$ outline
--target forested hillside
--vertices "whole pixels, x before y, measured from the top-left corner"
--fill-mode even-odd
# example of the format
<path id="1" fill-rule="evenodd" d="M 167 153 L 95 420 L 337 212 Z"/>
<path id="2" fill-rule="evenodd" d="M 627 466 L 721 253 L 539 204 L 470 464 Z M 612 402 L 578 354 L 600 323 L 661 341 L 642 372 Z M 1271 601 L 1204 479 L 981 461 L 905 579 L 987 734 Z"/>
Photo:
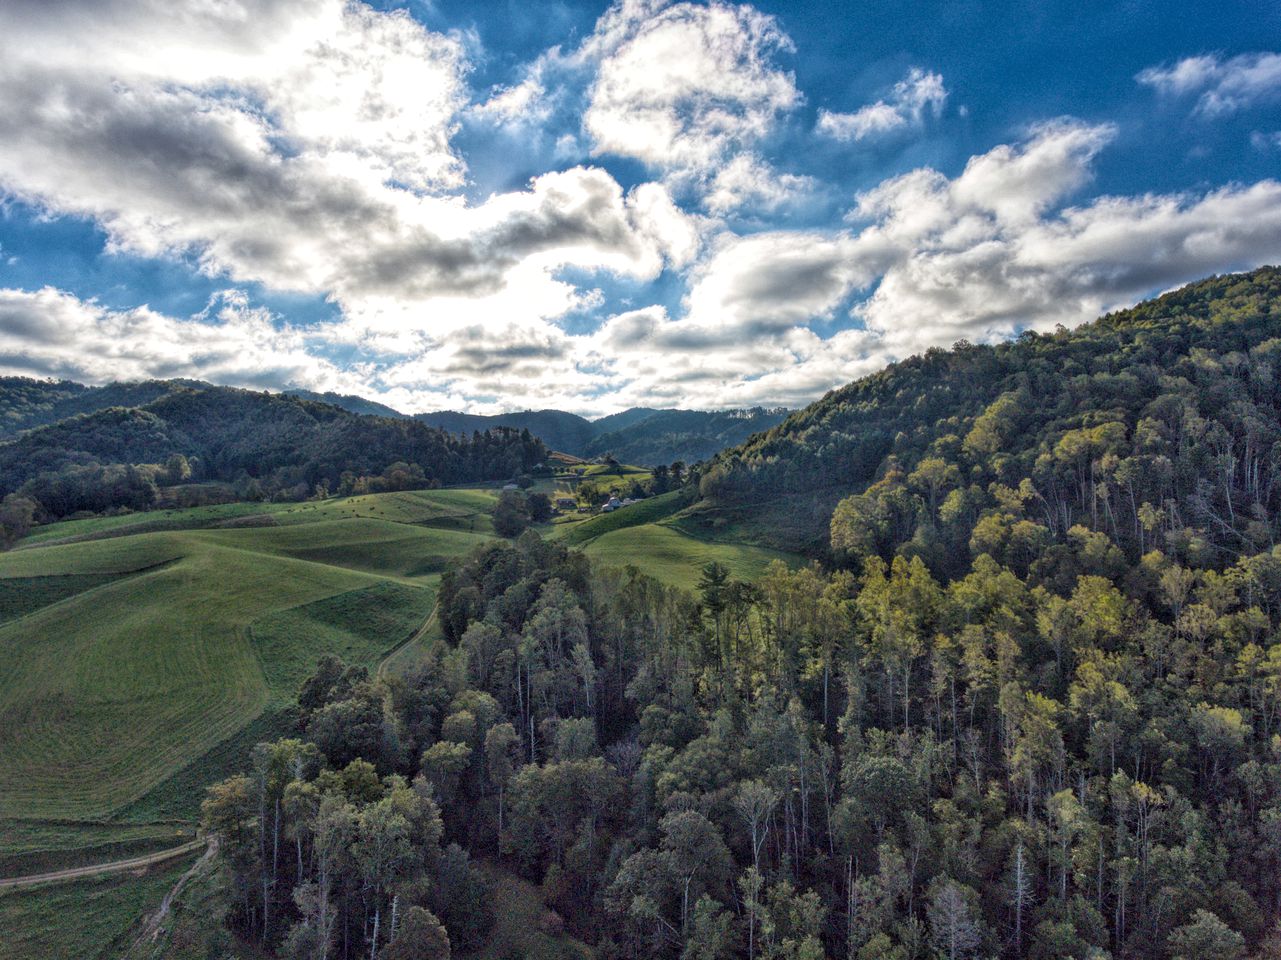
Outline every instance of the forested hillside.
<path id="1" fill-rule="evenodd" d="M 979 516 L 999 508 L 980 530 L 1000 560 L 1030 559 L 1050 542 L 1063 543 L 1074 524 L 1102 530 L 1134 556 L 1184 526 L 1202 531 L 1187 549 L 1206 549 L 1219 561 L 1271 542 L 1266 522 L 1277 507 L 1281 400 L 1275 372 L 1281 350 L 1281 273 L 1271 267 L 1251 274 L 1215 277 L 1071 331 L 1025 335 L 1012 343 L 928 351 L 832 393 L 742 447 L 722 453 L 704 472 L 701 490 L 707 500 L 724 508 L 800 496 L 832 503 L 845 494 L 866 492 L 865 498 L 846 502 L 833 529 L 835 551 L 891 553 L 907 541 L 937 569 L 956 570 Z M 809 514 L 808 535 L 825 539 L 825 515 Z M 1013 525 L 1026 515 L 1038 528 Z"/>
<path id="2" fill-rule="evenodd" d="M 25 429 L 53 423 L 65 418 L 115 407 L 132 407 L 144 405 L 176 391 L 208 386 L 199 382 L 178 380 L 113 383 L 98 387 L 90 387 L 70 381 L 46 381 L 20 377 L 0 377 L 0 439 L 12 436 Z"/>
<path id="3" fill-rule="evenodd" d="M 438 603 L 446 643 L 405 679 L 374 679 L 327 660 L 301 689 L 298 739 L 262 748 L 253 770 L 212 790 L 204 814 L 234 878 L 230 926 L 284 956 L 447 956 L 482 941 L 491 895 L 470 860 L 496 857 L 539 884 L 554 916 L 606 957 L 922 960 L 968 958 L 1235 960 L 1281 956 L 1281 548 L 1276 547 L 1281 276 L 1267 270 L 1205 282 L 1072 333 L 1025 337 L 1013 345 L 933 353 L 837 392 L 712 467 L 704 494 L 764 506 L 772 496 L 849 490 L 830 521 L 834 564 L 790 569 L 778 562 L 756 583 L 738 582 L 713 563 L 690 592 L 662 586 L 636 571 L 611 572 L 533 534 L 486 548 L 445 579 Z M 297 856 L 273 856 L 271 837 L 293 838 Z M 399 936 L 386 925 L 398 913 L 416 932 Z"/>
<path id="4" fill-rule="evenodd" d="M 35 503 L 46 518 L 119 507 L 142 509 L 155 503 L 158 486 L 214 481 L 234 485 L 234 495 L 253 500 L 277 495 L 301 500 L 320 492 L 358 493 L 507 478 L 526 471 L 546 459 L 547 447 L 526 432 L 499 430 L 459 437 L 408 419 L 359 416 L 335 407 L 293 397 L 206 386 L 200 389 L 172 389 L 158 400 L 135 407 L 114 407 L 31 430 L 0 445 L 0 494 L 17 493 Z"/>
<path id="5" fill-rule="evenodd" d="M 658 410 L 617 425 L 596 420 L 597 433 L 587 446 L 585 456 L 611 456 L 621 462 L 652 465 L 680 460 L 691 464 L 708 458 L 724 449 L 741 443 L 754 434 L 768 429 L 783 420 L 788 410 L 756 408 L 721 411 Z"/>
<path id="6" fill-rule="evenodd" d="M 287 395 L 339 407 L 349 412 L 364 415 L 397 418 L 403 418 L 405 415 L 387 405 L 358 396 L 331 392 L 320 393 L 313 391 L 298 389 L 291 389 L 283 392 Z"/>
<path id="7" fill-rule="evenodd" d="M 556 410 L 541 410 L 492 415 L 471 414 L 451 411 L 418 414 L 415 419 L 432 426 L 458 434 L 468 434 L 498 427 L 521 430 L 525 428 L 553 449 L 577 456 L 583 455 L 587 445 L 595 431 L 590 421 L 578 415 Z"/>
<path id="8" fill-rule="evenodd" d="M 611 456 L 621 462 L 647 465 L 668 464 L 678 460 L 693 464 L 780 422 L 787 410 L 755 408 L 718 411 L 631 409 L 594 420 L 555 410 L 531 411 L 487 416 L 452 412 L 419 414 L 416 419 L 460 434 L 500 426 L 528 430 L 553 449 L 586 458 Z"/>

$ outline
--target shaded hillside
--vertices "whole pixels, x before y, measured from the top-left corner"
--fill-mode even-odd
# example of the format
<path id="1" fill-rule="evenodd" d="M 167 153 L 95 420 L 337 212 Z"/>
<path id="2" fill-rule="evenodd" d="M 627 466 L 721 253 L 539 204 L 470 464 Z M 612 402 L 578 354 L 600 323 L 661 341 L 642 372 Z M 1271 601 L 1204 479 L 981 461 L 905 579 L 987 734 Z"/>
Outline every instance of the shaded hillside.
<path id="1" fill-rule="evenodd" d="M 866 492 L 868 496 L 846 502 L 834 525 L 838 553 L 915 551 L 938 558 L 981 534 L 1000 540 L 999 559 L 1039 553 L 1041 536 L 1060 543 L 1078 523 L 1105 532 L 1121 546 L 1137 552 L 1187 528 L 1185 547 L 1226 555 L 1270 541 L 1278 496 L 1281 393 L 1275 367 L 1281 355 L 1281 272 L 1266 267 L 1251 274 L 1211 278 L 1076 329 L 1045 335 L 1027 333 L 1010 343 L 929 351 L 829 394 L 768 432 L 716 458 L 702 476 L 704 507 L 743 516 L 775 503 L 792 502 L 800 540 L 823 539 L 826 511 L 802 509 L 804 502 L 831 504 L 844 495 Z"/>
<path id="2" fill-rule="evenodd" d="M 82 509 L 99 510 L 114 505 L 147 506 L 156 480 L 172 483 L 200 480 L 239 483 L 242 495 L 261 496 L 286 490 L 303 497 L 319 486 L 361 492 L 359 478 L 378 478 L 368 489 L 397 489 L 505 478 L 528 469 L 546 458 L 546 447 L 527 433 L 500 429 L 475 436 L 456 436 L 413 420 L 359 416 L 333 406 L 292 397 L 225 388 L 177 391 L 138 408 L 116 407 L 38 428 L 0 445 L 0 493 L 21 489 L 56 516 Z M 164 475 L 132 469 L 141 464 L 166 464 Z"/>
<path id="3" fill-rule="evenodd" d="M 646 411 L 644 416 L 627 420 L 593 437 L 587 447 L 586 456 L 612 455 L 621 462 L 652 465 L 680 460 L 690 464 L 707 459 L 725 448 L 741 444 L 751 436 L 781 422 L 789 411 L 781 409 L 757 408 L 721 411 L 666 410 Z M 593 423 L 598 429 L 613 417 Z"/>
<path id="4" fill-rule="evenodd" d="M 384 404 L 358 396 L 331 392 L 320 392 L 298 389 L 284 390 L 286 395 L 331 405 L 359 415 L 376 416 L 405 419 L 406 415 Z"/>
<path id="5" fill-rule="evenodd" d="M 527 429 L 551 448 L 581 457 L 595 431 L 590 421 L 578 415 L 555 410 L 541 410 L 492 415 L 480 415 L 449 411 L 417 414 L 415 420 L 460 435 L 501 427 L 520 430 Z"/>
<path id="6" fill-rule="evenodd" d="M 207 386 L 199 382 L 180 380 L 114 383 L 93 387 L 70 381 L 37 380 L 23 377 L 2 377 L 0 381 L 0 437 L 11 436 L 23 430 L 53 423 L 66 418 L 114 407 L 132 407 L 144 405 L 176 391 Z"/>
<path id="7" fill-rule="evenodd" d="M 620 431 L 653 415 L 665 411 L 644 407 L 633 407 L 620 412 L 595 419 L 592 423 L 597 435 L 607 433 Z"/>

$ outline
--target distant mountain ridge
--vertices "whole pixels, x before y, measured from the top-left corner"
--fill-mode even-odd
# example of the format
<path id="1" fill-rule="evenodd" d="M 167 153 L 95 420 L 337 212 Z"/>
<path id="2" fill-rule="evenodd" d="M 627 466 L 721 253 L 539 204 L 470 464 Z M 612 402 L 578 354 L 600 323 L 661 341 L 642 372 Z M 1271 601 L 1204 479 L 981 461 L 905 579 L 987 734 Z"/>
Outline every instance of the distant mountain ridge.
<path id="1" fill-rule="evenodd" d="M 779 408 L 753 408 L 716 411 L 641 408 L 637 407 L 594 420 L 558 410 L 528 411 L 484 416 L 451 411 L 417 414 L 416 419 L 455 433 L 467 433 L 501 426 L 528 430 L 555 450 L 586 458 L 610 455 L 622 462 L 644 465 L 665 464 L 680 460 L 690 463 L 704 460 L 782 422 L 790 411 Z"/>
<path id="2" fill-rule="evenodd" d="M 588 443 L 596 433 L 591 421 L 575 414 L 557 410 L 539 410 L 492 415 L 482 415 L 451 411 L 445 411 L 417 414 L 414 419 L 432 426 L 457 434 L 467 434 L 499 427 L 527 429 L 554 450 L 584 457 Z"/>
<path id="3" fill-rule="evenodd" d="M 411 419 L 461 436 L 498 428 L 526 429 L 552 449 L 587 459 L 610 455 L 623 462 L 645 465 L 667 464 L 679 460 L 691 463 L 707 459 L 725 449 L 745 442 L 750 436 L 779 424 L 790 411 L 760 407 L 719 411 L 705 411 L 636 407 L 592 420 L 570 412 L 548 409 L 484 415 L 445 410 L 409 416 L 382 403 L 354 395 L 289 388 L 282 395 L 332 406 L 353 414 L 393 419 Z M 71 381 L 38 380 L 20 377 L 0 377 L 0 441 L 75 416 L 95 413 L 116 407 L 138 408 L 183 391 L 223 389 L 199 380 L 153 380 L 89 386 Z"/>

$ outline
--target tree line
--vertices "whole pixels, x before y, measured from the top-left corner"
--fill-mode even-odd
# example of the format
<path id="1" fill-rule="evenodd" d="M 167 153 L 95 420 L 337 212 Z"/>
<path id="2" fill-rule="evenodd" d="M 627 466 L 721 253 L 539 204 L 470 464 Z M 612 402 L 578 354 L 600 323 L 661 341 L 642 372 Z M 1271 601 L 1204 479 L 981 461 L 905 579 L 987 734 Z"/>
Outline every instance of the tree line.
<path id="1" fill-rule="evenodd" d="M 528 534 L 475 555 L 443 585 L 439 609 L 446 643 L 409 677 L 379 681 L 328 659 L 301 691 L 299 740 L 261 748 L 252 773 L 235 779 L 235 830 L 220 811 L 229 784 L 213 788 L 204 819 L 236 876 L 238 929 L 289 956 L 372 956 L 397 944 L 395 917 L 415 907 L 437 919 L 455 949 L 484 937 L 488 894 L 470 870 L 471 857 L 497 858 L 535 882 L 569 930 L 594 944 L 602 957 L 761 958 L 1239 958 L 1277 956 L 1281 899 L 1281 644 L 1273 643 L 1281 605 L 1281 556 L 1265 551 L 1217 572 L 1151 556 L 1120 580 L 1082 573 L 1065 593 L 1036 583 L 981 553 L 962 578 L 940 583 L 919 557 L 867 558 L 861 572 L 775 565 L 758 584 L 742 583 L 710 564 L 694 594 L 662 586 L 635 571 L 594 570 L 583 556 Z M 381 804 L 401 851 L 390 860 L 364 861 L 366 804 Z M 342 876 L 327 873 L 325 829 L 316 818 L 324 805 L 348 810 Z"/>
<path id="2" fill-rule="evenodd" d="M 971 958 L 1221 960 L 1281 958 L 1281 554 L 1277 541 L 1278 402 L 1275 270 L 1215 279 L 1081 330 L 926 356 L 840 392 L 701 472 L 703 493 L 731 504 L 813 494 L 786 459 L 792 451 L 839 502 L 828 520 L 826 565 L 774 566 L 752 584 L 711 563 L 689 592 L 661 585 L 633 569 L 610 571 L 532 533 L 482 549 L 444 578 L 437 607 L 444 641 L 412 675 L 377 680 L 327 660 L 300 693 L 299 748 L 316 752 L 283 787 L 349 802 L 399 804 L 410 854 L 388 873 L 362 872 L 355 833 L 346 842 L 346 893 L 317 913 L 314 822 L 249 779 L 239 839 L 209 816 L 242 894 L 228 922 L 280 955 L 345 957 L 437 945 L 414 956 L 447 957 L 442 940 L 391 931 L 384 918 L 416 909 L 416 925 L 440 924 L 454 951 L 480 941 L 488 896 L 481 882 L 447 902 L 479 910 L 477 917 L 446 916 L 436 849 L 499 862 L 534 881 L 565 926 L 607 958 L 925 960 Z M 409 794 L 441 821 L 438 839 L 415 839 Z M 301 838 L 296 869 L 275 855 L 275 835 Z"/>
<path id="3" fill-rule="evenodd" d="M 17 495 L 33 502 L 39 518 L 54 519 L 80 512 L 149 508 L 157 502 L 159 487 L 166 484 L 216 484 L 231 488 L 240 499 L 301 499 L 340 493 L 346 495 L 501 479 L 527 472 L 545 461 L 548 449 L 528 432 L 500 429 L 459 437 L 409 419 L 359 416 L 332 406 L 294 397 L 223 388 L 178 388 L 143 406 L 113 408 L 76 416 L 28 431 L 0 445 L 0 495 Z"/>

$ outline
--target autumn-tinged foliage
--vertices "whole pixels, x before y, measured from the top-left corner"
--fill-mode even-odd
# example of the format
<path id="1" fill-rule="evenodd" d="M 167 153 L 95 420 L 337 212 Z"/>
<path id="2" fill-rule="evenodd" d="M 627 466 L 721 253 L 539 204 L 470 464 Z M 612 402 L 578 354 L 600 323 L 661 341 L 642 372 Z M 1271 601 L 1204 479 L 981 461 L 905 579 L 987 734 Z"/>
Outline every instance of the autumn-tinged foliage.
<path id="1" fill-rule="evenodd" d="M 479 921 L 446 915 L 415 872 L 449 842 L 471 855 L 502 859 L 538 883 L 557 920 L 609 958 L 766 958 L 1264 960 L 1281 952 L 1281 555 L 1276 540 L 1281 439 L 1275 314 L 1281 274 L 1263 271 L 1198 285 L 1080 331 L 928 356 L 846 389 L 712 467 L 703 492 L 725 499 L 808 492 L 789 454 L 841 500 L 831 519 L 831 562 L 790 569 L 779 562 L 752 584 L 711 563 L 686 591 L 663 586 L 635 571 L 607 571 L 531 533 L 476 553 L 443 584 L 438 607 L 446 642 L 414 676 L 377 682 L 328 661 L 304 692 L 300 746 L 315 762 L 282 789 L 345 796 L 355 812 L 397 796 L 438 814 L 440 838 L 415 843 L 409 870 L 396 876 L 360 866 L 358 831 L 348 843 L 349 895 L 327 940 L 333 957 L 373 954 L 391 940 L 378 919 L 412 901 L 439 916 L 453 944 Z M 250 778 L 216 788 L 244 794 L 244 815 L 222 828 L 245 895 L 233 921 L 272 944 L 321 928 L 308 898 L 317 862 L 312 814 L 283 812 L 282 837 L 301 835 L 298 876 L 264 864 L 277 823 L 272 791 Z M 484 904 L 483 890 L 472 886 L 461 902 Z"/>
<path id="2" fill-rule="evenodd" d="M 1155 545 L 1165 548 L 1170 532 L 1189 531 L 1181 555 L 1206 549 L 1219 561 L 1270 543 L 1267 521 L 1281 505 L 1276 444 L 1281 438 L 1281 271 L 1269 267 L 1250 274 L 1213 278 L 1072 331 L 1024 335 L 1014 342 L 991 347 L 959 344 L 951 351 L 933 350 L 834 392 L 767 433 L 719 457 L 703 472 L 702 493 L 714 502 L 733 505 L 798 495 L 830 498 L 859 494 L 838 513 L 830 544 L 836 554 L 888 554 L 906 539 L 937 570 L 958 571 L 972 554 L 996 547 L 998 559 L 1025 565 L 1051 543 L 1063 545 L 1076 525 L 1104 532 L 1133 558 Z M 980 516 L 985 518 L 973 550 L 969 541 Z"/>

